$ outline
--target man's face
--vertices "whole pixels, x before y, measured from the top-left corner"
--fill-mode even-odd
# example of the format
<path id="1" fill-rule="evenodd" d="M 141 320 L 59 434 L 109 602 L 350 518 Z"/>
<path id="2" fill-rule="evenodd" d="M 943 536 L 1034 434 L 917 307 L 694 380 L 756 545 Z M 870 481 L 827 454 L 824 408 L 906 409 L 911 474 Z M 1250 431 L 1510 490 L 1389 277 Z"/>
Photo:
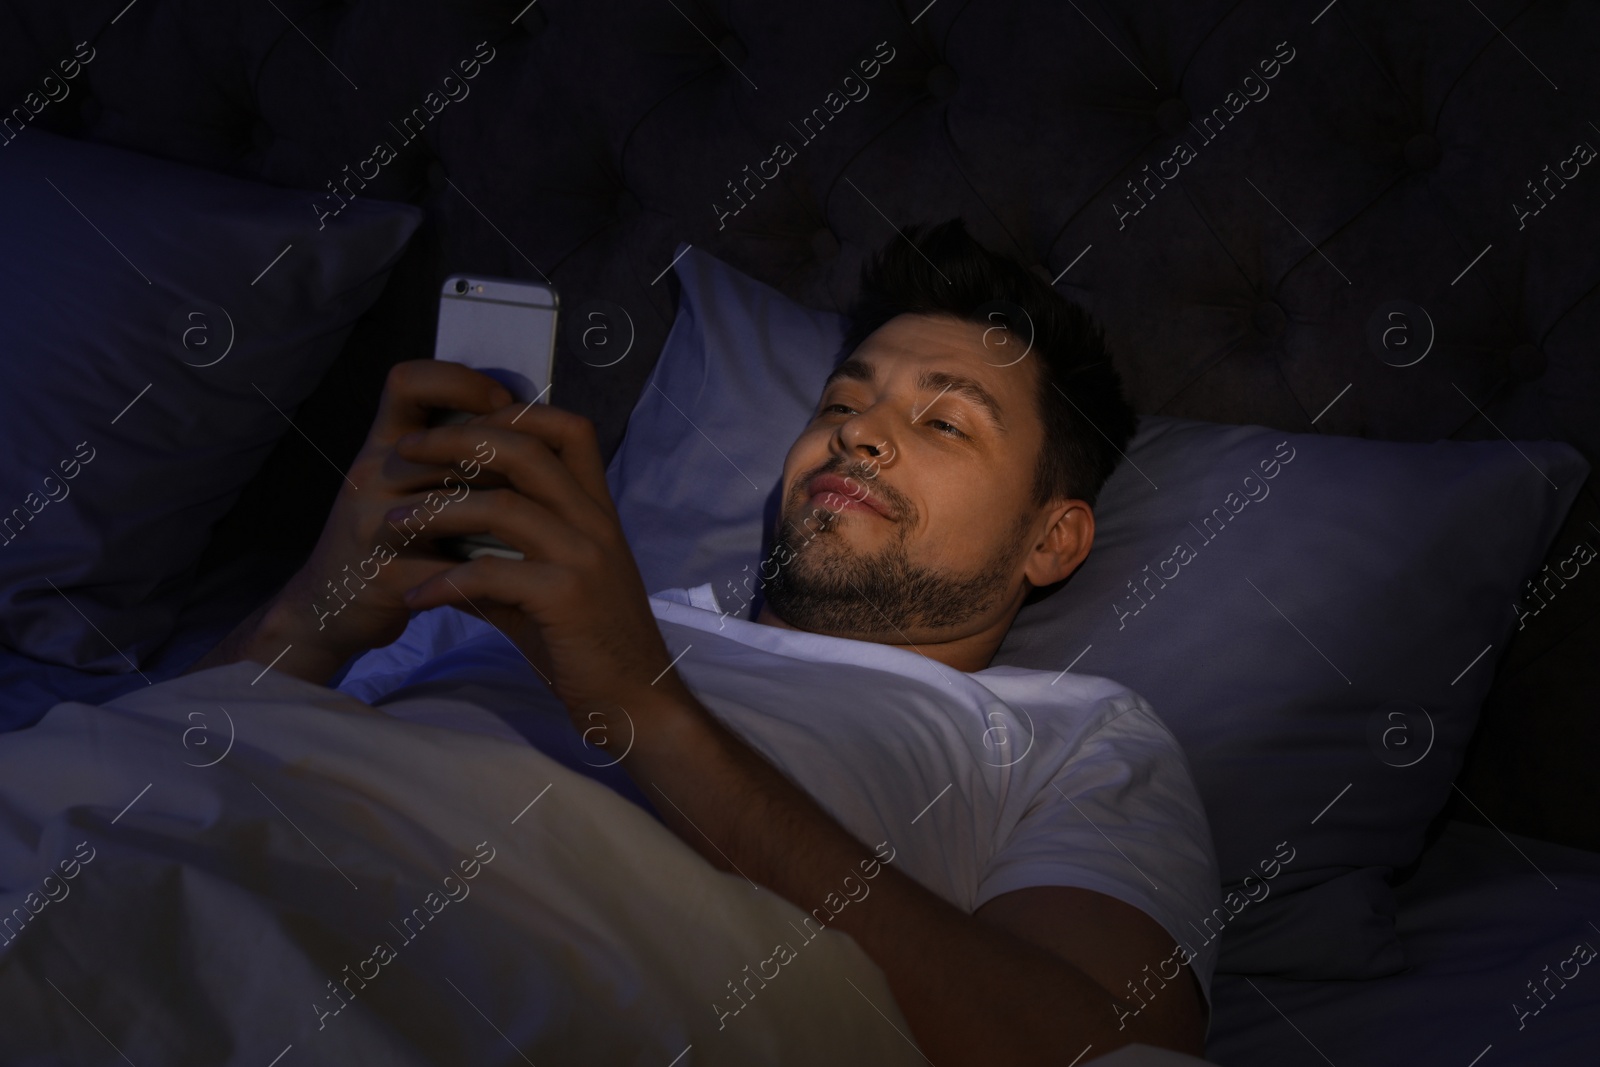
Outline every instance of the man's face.
<path id="1" fill-rule="evenodd" d="M 951 639 L 1009 622 L 1026 591 L 1025 567 L 1039 514 L 1031 499 L 1033 475 L 1044 434 L 1036 403 L 1036 357 L 1017 359 L 1017 343 L 985 345 L 985 326 L 949 317 L 903 314 L 869 336 L 826 383 L 812 420 L 790 448 L 783 472 L 784 492 L 773 553 L 760 569 L 766 606 L 796 629 L 895 644 Z M 831 487 L 815 484 L 830 475 L 839 480 Z"/>

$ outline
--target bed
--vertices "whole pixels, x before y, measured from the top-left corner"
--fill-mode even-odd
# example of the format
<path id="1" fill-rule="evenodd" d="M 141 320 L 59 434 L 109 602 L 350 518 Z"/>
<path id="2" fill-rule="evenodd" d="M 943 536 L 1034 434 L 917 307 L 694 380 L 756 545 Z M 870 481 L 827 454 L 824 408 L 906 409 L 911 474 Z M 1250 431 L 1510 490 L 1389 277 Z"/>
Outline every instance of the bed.
<path id="1" fill-rule="evenodd" d="M 796 9 L 620 4 L 198 4 L 161 0 L 73 9 L 15 0 L 0 10 L 0 183 L 6 191 L 0 431 L 18 462 L 0 479 L 1 505 L 25 507 L 0 550 L 0 728 L 26 734 L 61 702 L 102 707 L 171 681 L 292 573 L 311 546 L 394 361 L 428 356 L 439 279 L 459 269 L 553 281 L 563 297 L 554 400 L 594 419 L 634 549 L 652 590 L 708 582 L 733 589 L 759 549 L 783 422 L 815 392 L 864 257 L 907 223 L 960 215 L 985 243 L 1020 257 L 1102 320 L 1143 429 L 1109 492 L 1098 562 L 1020 620 L 997 662 L 1116 677 L 1152 700 L 1194 759 L 1230 885 L 1287 839 L 1301 852 L 1272 908 L 1244 909 L 1225 932 L 1206 1058 L 1213 1063 L 1594 1063 L 1599 985 L 1583 963 L 1600 943 L 1600 796 L 1596 796 L 1600 511 L 1595 496 L 1600 203 L 1587 193 L 1600 77 L 1581 46 L 1600 32 L 1592 8 L 1572 2 L 1490 5 L 917 3 Z M 1275 457 L 1278 475 L 1177 571 L 1160 536 L 1219 505 Z M 1302 626 L 1318 611 L 1371 624 L 1311 632 L 1322 660 L 1237 578 L 1247 574 Z M 64 1032 L 25 1062 L 111 1062 L 106 1042 Z M 6 956 L 0 974 L 51 1019 L 77 1018 Z M 190 1049 L 197 1062 L 267 1062 L 280 1050 L 217 1041 Z M 207 720 L 173 750 L 196 761 L 224 736 Z M 411 645 L 438 653 L 468 631 L 417 626 Z M 1243 694 L 1226 709 L 1193 707 L 1197 695 Z"/>

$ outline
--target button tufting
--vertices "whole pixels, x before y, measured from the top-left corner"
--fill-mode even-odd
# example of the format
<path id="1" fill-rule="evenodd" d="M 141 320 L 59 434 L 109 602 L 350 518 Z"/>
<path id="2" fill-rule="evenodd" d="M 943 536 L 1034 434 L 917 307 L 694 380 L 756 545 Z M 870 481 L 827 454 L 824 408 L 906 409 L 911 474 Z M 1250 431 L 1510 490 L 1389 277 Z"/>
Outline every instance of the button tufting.
<path id="1" fill-rule="evenodd" d="M 1030 269 L 1034 274 L 1047 284 L 1053 283 L 1053 276 L 1045 265 L 1041 263 L 1033 263 Z"/>
<path id="2" fill-rule="evenodd" d="M 1520 381 L 1527 382 L 1533 381 L 1543 374 L 1547 365 L 1547 357 L 1539 347 L 1530 342 L 1523 342 L 1511 350 L 1508 355 L 1508 369 L 1510 374 Z"/>
<path id="3" fill-rule="evenodd" d="M 1251 323 L 1256 332 L 1264 338 L 1269 340 L 1277 337 L 1283 333 L 1287 324 L 1286 314 L 1279 305 L 1271 301 L 1262 301 L 1256 305 L 1251 314 Z"/>
<path id="4" fill-rule="evenodd" d="M 830 259 L 840 251 L 840 243 L 830 229 L 823 227 L 813 232 L 810 239 L 810 243 L 813 254 L 819 260 Z"/>
<path id="5" fill-rule="evenodd" d="M 716 42 L 716 48 L 729 62 L 735 65 L 742 64 L 747 58 L 747 50 L 740 40 L 732 33 L 728 33 Z"/>
<path id="6" fill-rule="evenodd" d="M 949 98 L 955 91 L 958 84 L 958 78 L 955 71 L 949 65 L 941 64 L 931 68 L 926 75 L 925 86 L 928 92 L 937 99 L 943 100 Z"/>
<path id="7" fill-rule="evenodd" d="M 624 187 L 618 191 L 613 207 L 614 214 L 619 217 L 635 212 L 640 206 L 636 197 L 628 188 Z"/>
<path id="8" fill-rule="evenodd" d="M 1404 147 L 1404 157 L 1409 168 L 1415 171 L 1432 169 L 1440 160 L 1442 153 L 1438 140 L 1430 134 L 1418 133 L 1409 138 Z"/>
<path id="9" fill-rule="evenodd" d="M 1155 112 L 1156 122 L 1166 134 L 1176 134 L 1187 125 L 1191 117 L 1190 107 L 1182 99 L 1174 97 L 1161 102 Z"/>

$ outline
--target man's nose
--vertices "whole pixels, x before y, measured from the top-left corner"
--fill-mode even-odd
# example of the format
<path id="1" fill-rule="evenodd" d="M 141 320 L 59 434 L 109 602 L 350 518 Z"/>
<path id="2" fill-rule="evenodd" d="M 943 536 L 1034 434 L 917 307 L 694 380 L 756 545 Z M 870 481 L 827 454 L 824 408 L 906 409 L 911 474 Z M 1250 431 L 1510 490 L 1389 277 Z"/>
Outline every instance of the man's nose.
<path id="1" fill-rule="evenodd" d="M 883 434 L 873 420 L 867 420 L 859 416 L 846 421 L 840 428 L 839 436 L 846 452 L 852 459 L 863 459 L 872 464 L 875 469 L 891 462 L 897 452 L 893 442 Z"/>

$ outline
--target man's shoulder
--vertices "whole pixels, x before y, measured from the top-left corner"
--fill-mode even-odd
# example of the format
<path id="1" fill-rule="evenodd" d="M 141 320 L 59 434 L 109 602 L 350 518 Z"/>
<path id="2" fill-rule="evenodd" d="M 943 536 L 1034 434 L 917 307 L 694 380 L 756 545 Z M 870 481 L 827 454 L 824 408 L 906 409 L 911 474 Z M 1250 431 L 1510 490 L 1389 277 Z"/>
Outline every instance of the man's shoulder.
<path id="1" fill-rule="evenodd" d="M 1046 719 L 1060 729 L 1072 724 L 1071 736 L 1082 741 L 1132 712 L 1134 717 L 1122 725 L 1127 728 L 1151 726 L 1170 737 L 1170 733 L 1148 701 L 1125 684 L 1104 676 L 1006 666 L 991 667 L 972 674 L 972 678 L 1009 706 Z"/>

